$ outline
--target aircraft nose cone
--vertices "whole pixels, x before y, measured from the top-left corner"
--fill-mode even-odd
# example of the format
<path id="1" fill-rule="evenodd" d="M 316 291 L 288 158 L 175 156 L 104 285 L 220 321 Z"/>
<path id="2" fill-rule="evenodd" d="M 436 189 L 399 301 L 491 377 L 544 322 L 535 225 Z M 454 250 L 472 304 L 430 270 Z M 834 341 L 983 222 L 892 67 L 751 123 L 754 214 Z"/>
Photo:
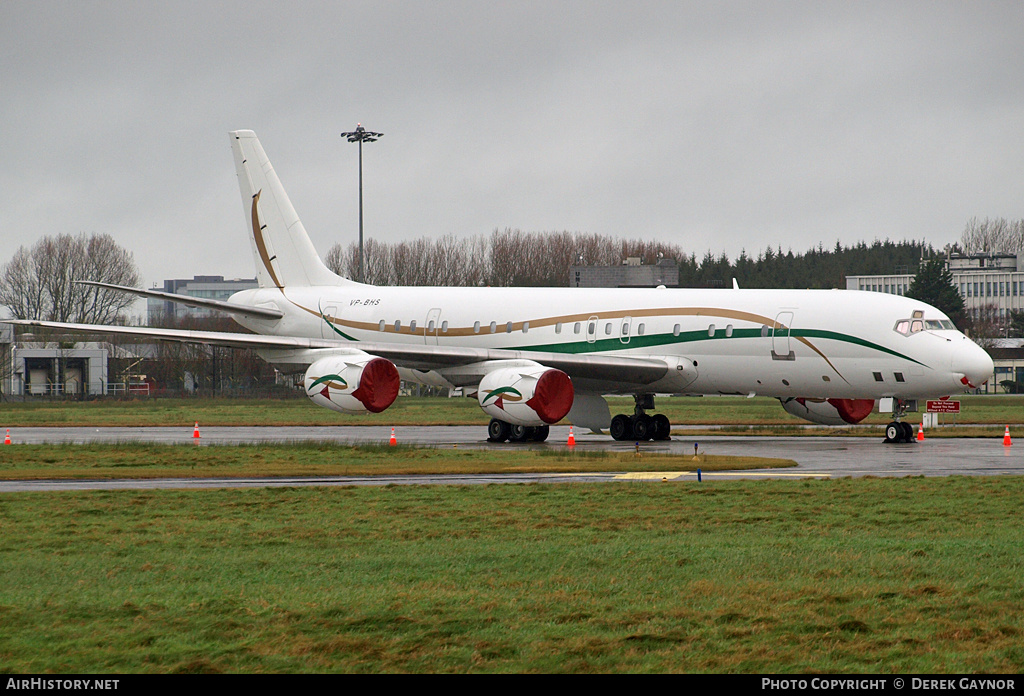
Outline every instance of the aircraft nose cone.
<path id="1" fill-rule="evenodd" d="M 961 344 L 953 353 L 951 361 L 952 372 L 962 374 L 961 382 L 965 388 L 974 388 L 979 387 L 991 378 L 994 372 L 994 363 L 986 351 L 966 337 L 961 337 Z"/>

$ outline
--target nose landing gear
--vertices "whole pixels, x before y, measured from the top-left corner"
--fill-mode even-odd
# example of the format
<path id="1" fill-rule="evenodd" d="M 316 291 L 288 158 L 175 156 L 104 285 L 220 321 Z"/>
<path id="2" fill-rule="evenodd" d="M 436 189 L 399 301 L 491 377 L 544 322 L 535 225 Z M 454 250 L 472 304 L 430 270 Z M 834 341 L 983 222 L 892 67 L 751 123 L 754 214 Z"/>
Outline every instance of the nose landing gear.
<path id="1" fill-rule="evenodd" d="M 909 443 L 915 441 L 913 426 L 901 420 L 906 415 L 909 405 L 903 400 L 894 398 L 893 402 L 894 408 L 893 412 L 894 420 L 886 427 L 884 443 Z"/>
<path id="2" fill-rule="evenodd" d="M 915 441 L 913 427 L 908 423 L 899 421 L 895 421 L 886 426 L 885 437 L 885 443 L 907 443 Z"/>

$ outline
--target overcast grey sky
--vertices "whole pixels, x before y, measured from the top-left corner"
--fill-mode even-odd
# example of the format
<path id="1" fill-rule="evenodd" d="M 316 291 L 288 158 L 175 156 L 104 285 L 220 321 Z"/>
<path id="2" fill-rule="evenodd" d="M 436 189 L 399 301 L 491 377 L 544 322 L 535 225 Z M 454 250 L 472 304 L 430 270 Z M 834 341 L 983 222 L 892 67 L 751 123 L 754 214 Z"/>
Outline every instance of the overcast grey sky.
<path id="1" fill-rule="evenodd" d="M 359 122 L 386 135 L 364 149 L 365 234 L 390 241 L 448 234 L 470 236 L 508 227 L 531 231 L 573 231 L 671 241 L 694 253 L 757 254 L 767 246 L 795 250 L 881 239 L 924 239 L 937 246 L 956 241 L 970 217 L 1024 218 L 1024 2 L 1002 2 L 485 2 L 132 2 L 1 0 L 0 10 L 0 263 L 46 234 L 108 233 L 134 254 L 145 285 L 201 273 L 250 278 L 254 273 L 227 133 L 238 128 L 256 130 L 318 250 L 357 239 L 357 147 L 338 137 Z"/>

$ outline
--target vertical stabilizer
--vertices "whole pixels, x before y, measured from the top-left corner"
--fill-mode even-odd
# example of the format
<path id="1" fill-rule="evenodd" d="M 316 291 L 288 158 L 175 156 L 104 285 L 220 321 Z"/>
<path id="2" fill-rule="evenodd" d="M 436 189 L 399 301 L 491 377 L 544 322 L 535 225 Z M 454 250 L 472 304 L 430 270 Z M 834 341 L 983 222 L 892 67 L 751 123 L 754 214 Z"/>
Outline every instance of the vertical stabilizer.
<path id="1" fill-rule="evenodd" d="M 255 262 L 258 283 L 262 287 L 317 286 L 347 284 L 351 282 L 332 273 L 323 263 L 311 242 L 254 131 L 241 130 L 229 133 Z"/>

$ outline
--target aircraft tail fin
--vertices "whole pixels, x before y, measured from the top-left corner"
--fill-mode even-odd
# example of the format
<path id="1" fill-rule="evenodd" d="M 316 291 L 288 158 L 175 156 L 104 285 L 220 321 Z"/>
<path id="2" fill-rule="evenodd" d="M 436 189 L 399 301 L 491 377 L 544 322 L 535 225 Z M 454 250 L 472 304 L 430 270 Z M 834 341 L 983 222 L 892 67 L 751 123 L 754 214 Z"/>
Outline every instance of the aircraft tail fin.
<path id="1" fill-rule="evenodd" d="M 258 282 L 261 287 L 316 286 L 348 284 L 352 282 L 333 273 L 325 266 L 311 242 L 282 185 L 254 132 L 247 130 L 230 132 L 232 146 L 245 215 L 251 228 L 250 240 L 254 257 Z"/>

